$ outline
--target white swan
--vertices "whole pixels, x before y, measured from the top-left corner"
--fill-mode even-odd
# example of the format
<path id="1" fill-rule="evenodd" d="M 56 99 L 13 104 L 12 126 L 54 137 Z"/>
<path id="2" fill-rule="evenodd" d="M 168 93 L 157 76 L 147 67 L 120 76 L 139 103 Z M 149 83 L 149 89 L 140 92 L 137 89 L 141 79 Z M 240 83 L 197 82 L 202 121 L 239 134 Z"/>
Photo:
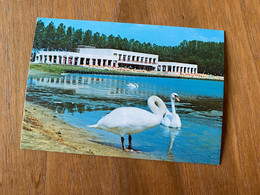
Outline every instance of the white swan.
<path id="1" fill-rule="evenodd" d="M 176 114 L 175 107 L 175 100 L 180 101 L 178 97 L 178 94 L 174 93 L 172 93 L 170 99 L 171 97 L 172 113 L 167 109 L 166 115 L 164 117 L 161 122 L 162 125 L 173 128 L 177 128 L 181 127 L 181 122 L 180 118 L 178 114 Z"/>
<path id="2" fill-rule="evenodd" d="M 130 83 L 126 84 L 129 88 L 134 89 L 139 87 L 137 83 Z"/>
<path id="3" fill-rule="evenodd" d="M 114 110 L 104 117 L 99 120 L 97 124 L 88 126 L 95 128 L 103 130 L 117 134 L 121 136 L 121 141 L 123 150 L 133 150 L 131 143 L 132 139 L 132 134 L 136 134 L 159 125 L 163 117 L 167 113 L 167 108 L 165 104 L 159 97 L 155 96 L 151 96 L 148 100 L 148 105 L 153 113 L 146 111 L 146 110 L 134 107 L 121 107 Z M 129 136 L 129 145 L 127 149 L 124 144 L 124 137 L 127 133 Z"/>

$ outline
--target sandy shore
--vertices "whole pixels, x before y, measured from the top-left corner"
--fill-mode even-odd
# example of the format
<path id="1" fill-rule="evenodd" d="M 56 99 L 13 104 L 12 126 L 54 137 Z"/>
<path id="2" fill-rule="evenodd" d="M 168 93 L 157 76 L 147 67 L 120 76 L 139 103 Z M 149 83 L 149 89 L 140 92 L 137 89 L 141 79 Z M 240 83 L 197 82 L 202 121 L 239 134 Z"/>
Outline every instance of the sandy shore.
<path id="1" fill-rule="evenodd" d="M 95 155 L 108 156 L 125 157 L 129 158 L 152 159 L 156 160 L 155 158 L 143 153 L 129 152 L 124 151 L 120 148 L 116 148 L 111 146 L 105 145 L 105 141 L 97 137 L 90 131 L 86 129 L 83 129 L 72 126 L 57 118 L 54 112 L 51 110 L 32 103 L 26 102 L 25 105 L 25 111 L 23 125 L 22 129 L 21 144 L 21 149 L 42 150 L 46 151 L 61 152 L 83 154 Z M 120 143 L 120 136 L 118 140 Z"/>

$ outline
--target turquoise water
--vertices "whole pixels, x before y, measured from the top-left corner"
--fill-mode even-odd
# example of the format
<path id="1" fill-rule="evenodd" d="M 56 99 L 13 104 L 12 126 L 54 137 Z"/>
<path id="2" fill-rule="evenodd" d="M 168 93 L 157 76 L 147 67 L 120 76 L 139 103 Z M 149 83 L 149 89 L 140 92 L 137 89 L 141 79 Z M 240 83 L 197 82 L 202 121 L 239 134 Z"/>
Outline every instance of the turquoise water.
<path id="1" fill-rule="evenodd" d="M 66 122 L 75 126 L 88 129 L 87 125 L 96 124 L 98 120 L 116 108 L 126 106 L 133 106 L 149 110 L 147 103 L 147 99 L 152 95 L 158 95 L 165 103 L 171 112 L 170 94 L 174 92 L 178 94 L 181 101 L 176 103 L 176 111 L 179 115 L 182 122 L 182 126 L 180 130 L 168 128 L 161 125 L 132 136 L 133 147 L 151 155 L 159 159 L 180 162 L 187 162 L 213 164 L 219 164 L 221 142 L 223 97 L 223 82 L 215 81 L 169 78 L 138 77 L 132 76 L 96 75 L 66 74 L 68 75 L 54 76 L 49 75 L 41 76 L 29 76 L 26 97 L 26 101 L 33 102 L 54 110 L 57 116 Z M 91 128 L 94 133 L 103 140 L 105 140 L 101 143 L 113 147 L 121 148 L 120 136 L 104 131 Z M 139 87 L 133 88 L 128 87 L 128 83 L 136 83 Z M 128 145 L 127 135 L 124 142 Z"/>

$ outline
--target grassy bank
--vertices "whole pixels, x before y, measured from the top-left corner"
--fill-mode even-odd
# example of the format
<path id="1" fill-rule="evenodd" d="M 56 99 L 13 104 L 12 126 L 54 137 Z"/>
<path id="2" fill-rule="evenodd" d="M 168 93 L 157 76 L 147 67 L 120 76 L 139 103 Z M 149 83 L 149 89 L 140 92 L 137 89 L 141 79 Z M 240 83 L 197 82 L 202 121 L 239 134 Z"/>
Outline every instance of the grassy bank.
<path id="1" fill-rule="evenodd" d="M 115 73 L 113 74 L 120 73 L 128 74 L 145 75 L 151 75 L 147 73 L 142 73 L 130 72 L 120 71 L 105 69 L 94 68 L 88 67 L 83 67 L 68 65 L 47 64 L 30 64 L 30 69 L 44 72 L 53 73 L 66 73 L 69 71 L 83 71 L 101 73 Z"/>
<path id="2" fill-rule="evenodd" d="M 96 73 L 115 74 L 134 75 L 141 76 L 153 76 L 170 77 L 166 75 L 158 75 L 147 73 L 133 72 L 119 71 L 115 70 L 103 69 L 87 67 L 83 67 L 67 65 L 48 64 L 30 64 L 30 69 L 32 70 L 36 70 L 44 72 L 53 73 L 58 73 L 58 74 L 62 73 L 66 73 L 72 71 L 82 71 L 92 73 Z"/>
<path id="3" fill-rule="evenodd" d="M 149 73 L 129 72 L 123 71 L 111 70 L 107 69 L 103 69 L 87 67 L 83 67 L 68 65 L 47 64 L 30 64 L 30 69 L 44 72 L 53 73 L 66 73 L 69 71 L 83 71 L 101 73 L 115 73 L 113 74 L 122 73 L 128 75 L 126 74 L 147 75 L 152 75 Z"/>
<path id="4" fill-rule="evenodd" d="M 82 67 L 68 65 L 64 65 L 48 64 L 30 64 L 30 69 L 34 70 L 43 71 L 41 72 L 56 73 L 66 73 L 66 70 L 70 69 L 71 70 L 86 70 L 86 68 Z"/>
<path id="5" fill-rule="evenodd" d="M 92 74 L 106 74 L 121 75 L 138 76 L 155 77 L 174 78 L 193 79 L 204 80 L 208 80 L 223 81 L 219 79 L 193 77 L 181 76 L 169 75 L 158 73 L 157 74 L 153 73 L 146 73 L 130 71 L 123 71 L 107 69 L 96 68 L 67 65 L 47 64 L 30 64 L 30 69 L 33 70 L 37 70 L 42 72 L 53 73 L 61 74 L 62 73 L 73 73 Z"/>

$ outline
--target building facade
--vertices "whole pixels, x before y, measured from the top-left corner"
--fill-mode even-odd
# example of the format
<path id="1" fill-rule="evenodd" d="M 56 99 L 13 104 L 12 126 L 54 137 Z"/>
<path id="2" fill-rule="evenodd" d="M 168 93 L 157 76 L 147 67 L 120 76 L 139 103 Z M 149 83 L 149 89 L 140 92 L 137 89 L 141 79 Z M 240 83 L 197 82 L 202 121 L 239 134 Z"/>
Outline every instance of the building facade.
<path id="1" fill-rule="evenodd" d="M 173 72 L 180 73 L 193 74 L 197 74 L 197 67 L 199 66 L 192 64 L 183 63 L 171 62 L 158 62 L 157 71 L 164 72 Z"/>
<path id="2" fill-rule="evenodd" d="M 103 67 L 120 68 L 124 68 L 138 70 L 152 71 L 159 72 L 176 73 L 180 73 L 197 74 L 197 65 L 180 63 L 172 62 L 162 62 L 158 61 L 159 56 L 154 54 L 150 54 L 137 52 L 126 51 L 122 50 L 110 49 L 97 48 L 89 47 L 85 47 L 81 48 L 77 48 L 77 52 L 51 51 L 40 51 L 36 54 L 35 58 L 34 63 L 61 64 L 67 65 L 90 66 Z"/>

